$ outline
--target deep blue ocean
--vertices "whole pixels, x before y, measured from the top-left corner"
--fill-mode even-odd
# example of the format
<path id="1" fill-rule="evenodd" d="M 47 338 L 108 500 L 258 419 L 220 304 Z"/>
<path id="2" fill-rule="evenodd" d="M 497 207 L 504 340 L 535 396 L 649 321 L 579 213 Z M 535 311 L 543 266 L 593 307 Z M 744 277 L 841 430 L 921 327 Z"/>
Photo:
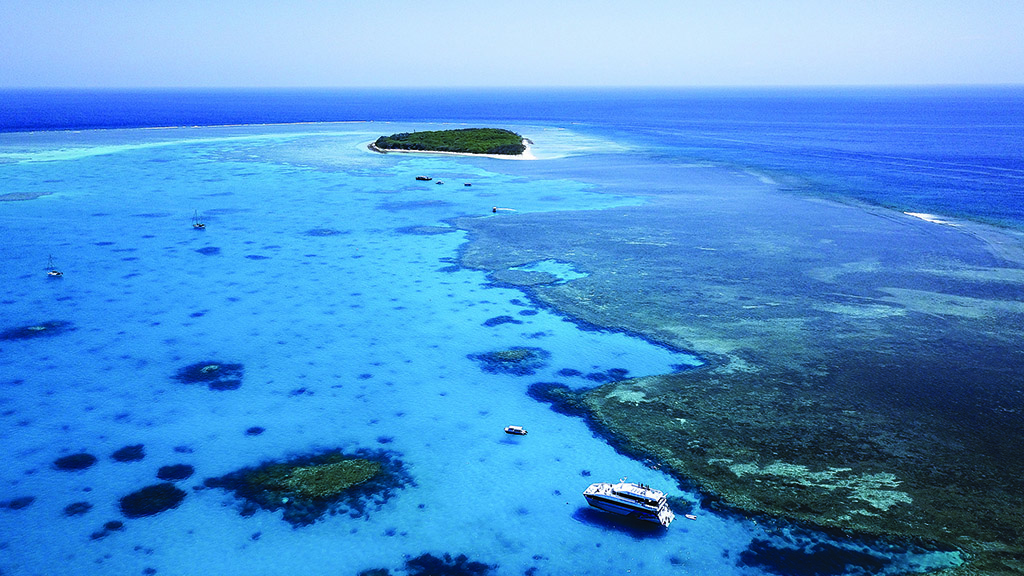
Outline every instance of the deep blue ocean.
<path id="1" fill-rule="evenodd" d="M 452 218 L 609 209 L 645 203 L 645 189 L 721 192 L 722 202 L 789 195 L 889 208 L 916 226 L 932 226 L 898 212 L 924 213 L 1024 229 L 1024 88 L 948 88 L 907 89 L 621 90 L 0 90 L 0 459 L 0 574 L 353 575 L 380 568 L 396 575 L 437 574 L 903 574 L 959 565 L 960 553 L 908 543 L 822 532 L 706 507 L 701 495 L 649 463 L 621 454 L 581 422 L 528 397 L 530 384 L 551 381 L 582 389 L 610 379 L 669 373 L 702 364 L 702 358 L 631 334 L 578 323 L 459 261 L 468 239 Z M 248 468 L 333 451 L 371 456 L 389 467 L 391 483 L 297 526 L 281 509 L 261 509 L 211 480 Z M 532 140 L 536 161 L 430 155 L 374 154 L 365 146 L 382 134 L 481 125 L 509 128 Z M 623 524 L 589 508 L 580 493 L 591 483 L 624 477 L 667 491 L 680 516 L 667 531 Z M 127 512 L 124 499 L 152 485 L 177 487 L 182 498 L 169 508 L 144 515 Z M 521 265 L 568 284 L 589 274 L 565 262 L 542 260 Z M 513 371 L 486 359 L 525 348 L 536 361 Z M 529 436 L 511 437 L 501 431 L 509 424 L 526 426 Z M 64 277 L 47 277 L 52 264 Z"/>

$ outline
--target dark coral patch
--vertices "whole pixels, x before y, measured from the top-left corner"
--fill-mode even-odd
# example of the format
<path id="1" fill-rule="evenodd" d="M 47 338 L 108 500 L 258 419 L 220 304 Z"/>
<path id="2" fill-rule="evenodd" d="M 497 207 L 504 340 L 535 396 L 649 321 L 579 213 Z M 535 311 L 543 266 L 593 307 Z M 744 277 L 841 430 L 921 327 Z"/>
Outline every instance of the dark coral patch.
<path id="1" fill-rule="evenodd" d="M 584 377 L 589 380 L 600 383 L 612 382 L 626 379 L 628 375 L 628 370 L 621 368 L 614 368 L 606 370 L 605 372 L 595 372 L 587 374 Z"/>
<path id="2" fill-rule="evenodd" d="M 306 236 L 319 237 L 325 237 L 349 234 L 349 231 L 345 231 L 327 228 L 316 228 L 308 230 L 304 233 Z"/>
<path id="3" fill-rule="evenodd" d="M 477 361 L 485 372 L 518 375 L 516 376 L 531 375 L 537 370 L 545 366 L 550 353 L 540 348 L 520 347 L 506 350 L 467 355 L 471 359 Z"/>
<path id="4" fill-rule="evenodd" d="M 49 321 L 38 324 L 10 329 L 0 333 L 0 341 L 7 340 L 21 340 L 53 336 L 69 331 L 74 329 L 71 322 L 63 321 Z"/>
<path id="5" fill-rule="evenodd" d="M 239 512 L 244 516 L 250 516 L 260 509 L 271 511 L 283 510 L 283 519 L 296 527 L 304 526 L 314 523 L 326 514 L 348 514 L 353 517 L 365 516 L 370 505 L 380 508 L 395 491 L 410 482 L 403 465 L 392 453 L 360 451 L 354 454 L 345 454 L 337 450 L 302 456 L 285 461 L 271 461 L 252 468 L 244 468 L 221 477 L 205 479 L 204 485 L 211 488 L 223 488 L 232 492 L 243 501 Z"/>
<path id="6" fill-rule="evenodd" d="M 241 385 L 241 380 L 219 380 L 209 383 L 209 389 L 217 391 L 237 390 Z"/>
<path id="7" fill-rule="evenodd" d="M 247 429 L 245 433 L 248 436 L 257 436 L 265 432 L 265 428 L 259 426 L 255 426 Z"/>
<path id="8" fill-rule="evenodd" d="M 110 533 L 123 530 L 124 526 L 123 522 L 116 520 L 112 521 L 109 521 L 104 524 L 102 530 L 92 533 L 91 539 L 98 540 L 108 536 Z"/>
<path id="9" fill-rule="evenodd" d="M 812 576 L 847 573 L 856 568 L 858 573 L 875 574 L 880 572 L 892 561 L 888 559 L 857 550 L 846 549 L 827 543 L 813 543 L 805 548 L 779 547 L 764 539 L 754 539 L 745 551 L 741 553 L 738 562 L 739 566 L 755 567 L 770 573 L 787 576 Z"/>
<path id="10" fill-rule="evenodd" d="M 493 572 L 498 566 L 470 560 L 464 553 L 453 558 L 448 552 L 441 556 L 434 556 L 427 553 L 405 561 L 404 575 L 409 576 L 485 576 Z M 383 568 L 375 568 L 359 572 L 357 576 L 391 576 L 390 570 Z M 526 572 L 528 576 L 531 574 L 530 569 Z"/>
<path id="11" fill-rule="evenodd" d="M 87 469 L 97 462 L 97 457 L 87 453 L 79 453 L 59 458 L 54 461 L 54 467 L 59 470 L 68 471 L 74 471 Z"/>
<path id="12" fill-rule="evenodd" d="M 246 255 L 245 258 L 252 260 L 265 260 L 270 258 L 271 257 L 255 254 L 249 254 L 251 255 Z"/>
<path id="13" fill-rule="evenodd" d="M 170 483 L 162 483 L 148 486 L 121 498 L 119 502 L 122 513 L 129 518 L 137 518 L 154 515 L 177 507 L 187 494 Z"/>
<path id="14" fill-rule="evenodd" d="M 483 326 L 488 327 L 492 327 L 504 324 L 522 324 L 523 322 L 512 317 L 513 316 L 504 315 L 487 319 L 483 324 Z"/>
<path id="15" fill-rule="evenodd" d="M 75 502 L 70 504 L 65 507 L 63 512 L 65 516 L 70 517 L 83 515 L 91 510 L 93 506 L 90 502 L 81 501 L 79 502 Z"/>
<path id="16" fill-rule="evenodd" d="M 24 497 L 19 497 L 6 501 L 0 503 L 0 508 L 5 508 L 13 510 L 19 510 L 25 508 L 33 503 L 37 499 L 33 496 L 22 496 Z"/>
<path id="17" fill-rule="evenodd" d="M 218 255 L 222 250 L 218 247 L 214 247 L 210 246 L 195 250 L 199 253 L 205 255 Z"/>
<path id="18" fill-rule="evenodd" d="M 440 558 L 427 553 L 406 561 L 407 576 L 483 576 L 492 572 L 497 567 L 495 566 L 469 560 L 466 555 L 461 554 L 453 558 L 450 554 L 446 553 Z"/>
<path id="19" fill-rule="evenodd" d="M 162 480 L 169 481 L 177 481 L 184 480 L 192 476 L 194 469 L 191 465 L 183 464 L 178 464 L 174 465 L 162 466 L 157 473 L 157 477 Z"/>
<path id="20" fill-rule="evenodd" d="M 242 364 L 230 364 L 213 361 L 205 361 L 189 365 L 179 370 L 175 377 L 179 381 L 190 384 L 197 383 L 206 383 L 211 390 L 234 390 L 240 388 L 244 369 Z"/>
<path id="21" fill-rule="evenodd" d="M 405 234 L 426 236 L 430 236 L 443 234 L 447 234 L 458 231 L 458 228 L 450 226 L 410 226 L 397 229 L 397 233 Z"/>
<path id="22" fill-rule="evenodd" d="M 530 385 L 527 392 L 528 396 L 537 401 L 550 404 L 552 410 L 558 413 L 575 416 L 589 417 L 589 412 L 586 404 L 585 391 L 577 392 L 562 384 L 540 382 Z"/>

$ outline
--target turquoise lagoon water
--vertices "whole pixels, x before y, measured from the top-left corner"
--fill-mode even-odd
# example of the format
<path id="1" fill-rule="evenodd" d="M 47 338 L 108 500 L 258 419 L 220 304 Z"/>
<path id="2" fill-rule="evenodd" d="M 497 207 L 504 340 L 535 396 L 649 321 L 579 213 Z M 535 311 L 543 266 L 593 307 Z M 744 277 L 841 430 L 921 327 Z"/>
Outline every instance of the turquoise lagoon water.
<path id="1" fill-rule="evenodd" d="M 841 541 L 793 526 L 705 510 L 696 495 L 649 466 L 618 453 L 579 420 L 556 413 L 525 394 L 530 383 L 558 381 L 576 387 L 594 385 L 585 375 L 625 369 L 630 376 L 666 373 L 700 361 L 624 334 L 582 327 L 533 304 L 518 290 L 491 284 L 485 273 L 456 265 L 465 236 L 445 222 L 457 216 L 503 217 L 492 205 L 527 211 L 596 209 L 640 202 L 643 198 L 603 193 L 579 177 L 596 162 L 577 153 L 612 146 L 596 137 L 549 126 L 512 126 L 535 139 L 536 162 L 369 153 L 364 145 L 381 134 L 433 125 L 360 123 L 314 125 L 20 133 L 0 137 L 1 193 L 50 193 L 33 200 L 0 204 L 3 245 L 1 330 L 61 320 L 72 329 L 51 336 L 0 342 L 0 427 L 5 465 L 0 470 L 4 501 L 32 496 L 31 504 L 0 509 L 0 570 L 4 574 L 255 574 L 351 575 L 376 567 L 401 573 L 405 561 L 422 554 L 466 556 L 504 574 L 761 574 L 764 563 L 744 561 L 764 541 L 782 551 L 832 545 L 887 562 L 839 564 L 831 573 L 897 573 L 955 564 L 957 556 L 880 543 Z M 203 480 L 271 460 L 332 448 L 389 451 L 412 480 L 361 515 L 331 515 L 296 529 L 275 511 L 242 516 L 240 501 L 222 489 L 203 489 Z M 681 517 L 666 531 L 624 526 L 588 509 L 580 492 L 592 482 L 623 478 L 651 484 L 694 506 L 695 521 Z M 176 484 L 188 493 L 179 507 L 152 516 L 126 520 L 117 500 L 156 481 L 159 467 L 190 464 L 196 474 Z M 514 347 L 537 347 L 551 354 L 543 367 L 528 375 L 488 373 L 471 356 Z M 182 367 L 201 362 L 244 365 L 241 387 L 220 391 L 174 379 Z M 98 462 L 83 471 L 57 471 L 54 459 L 81 451 L 96 455 Z M 585 273 L 557 262 L 539 262 L 523 268 L 549 272 L 568 282 Z M 116 463 L 110 456 L 121 447 L 143 443 L 145 459 Z M 43 270 L 51 254 L 65 276 L 50 280 Z M 521 424 L 531 432 L 527 437 L 506 437 L 503 426 Z M 85 514 L 68 515 L 64 509 L 75 501 L 92 504 Z M 196 232 L 189 226 L 194 210 L 201 213 L 208 229 Z M 773 573 L 812 573 L 808 567 L 779 565 Z M 123 529 L 103 529 L 108 521 L 124 522 Z M 446 183 L 415 181 L 421 173 Z"/>

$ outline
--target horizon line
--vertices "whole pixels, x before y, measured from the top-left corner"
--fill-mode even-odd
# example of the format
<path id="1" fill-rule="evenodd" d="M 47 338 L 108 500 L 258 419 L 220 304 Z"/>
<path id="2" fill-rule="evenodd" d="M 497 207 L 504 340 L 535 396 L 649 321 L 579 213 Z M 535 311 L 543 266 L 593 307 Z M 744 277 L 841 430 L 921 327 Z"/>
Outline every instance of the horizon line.
<path id="1" fill-rule="evenodd" d="M 933 88 L 1024 88 L 1024 82 L 1008 82 L 1004 83 L 968 83 L 846 84 L 755 84 L 687 85 L 683 84 L 615 85 L 456 85 L 449 86 L 429 85 L 378 86 L 370 85 L 348 86 L 333 86 L 329 85 L 313 86 L 288 85 L 272 86 L 223 85 L 209 86 L 198 85 L 120 86 L 77 86 L 55 85 L 23 86 L 0 86 L 2 91 L 40 91 L 44 90 L 63 91 L 79 90 L 84 91 L 150 90 L 157 91 L 196 91 L 261 90 L 276 91 L 319 90 L 323 91 L 340 90 L 735 90 L 775 90 L 794 89 L 798 90 L 845 89 L 910 89 Z"/>

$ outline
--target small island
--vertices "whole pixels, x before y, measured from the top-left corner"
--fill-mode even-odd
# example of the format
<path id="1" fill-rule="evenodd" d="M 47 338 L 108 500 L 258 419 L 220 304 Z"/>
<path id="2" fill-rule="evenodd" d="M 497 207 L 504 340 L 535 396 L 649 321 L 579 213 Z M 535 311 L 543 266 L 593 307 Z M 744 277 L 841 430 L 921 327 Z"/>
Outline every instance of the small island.
<path id="1" fill-rule="evenodd" d="M 382 153 L 391 151 L 414 152 L 431 152 L 507 156 L 522 156 L 527 149 L 526 141 L 521 135 L 508 130 L 492 128 L 470 128 L 464 129 L 402 133 L 382 136 L 368 146 L 371 150 Z"/>

